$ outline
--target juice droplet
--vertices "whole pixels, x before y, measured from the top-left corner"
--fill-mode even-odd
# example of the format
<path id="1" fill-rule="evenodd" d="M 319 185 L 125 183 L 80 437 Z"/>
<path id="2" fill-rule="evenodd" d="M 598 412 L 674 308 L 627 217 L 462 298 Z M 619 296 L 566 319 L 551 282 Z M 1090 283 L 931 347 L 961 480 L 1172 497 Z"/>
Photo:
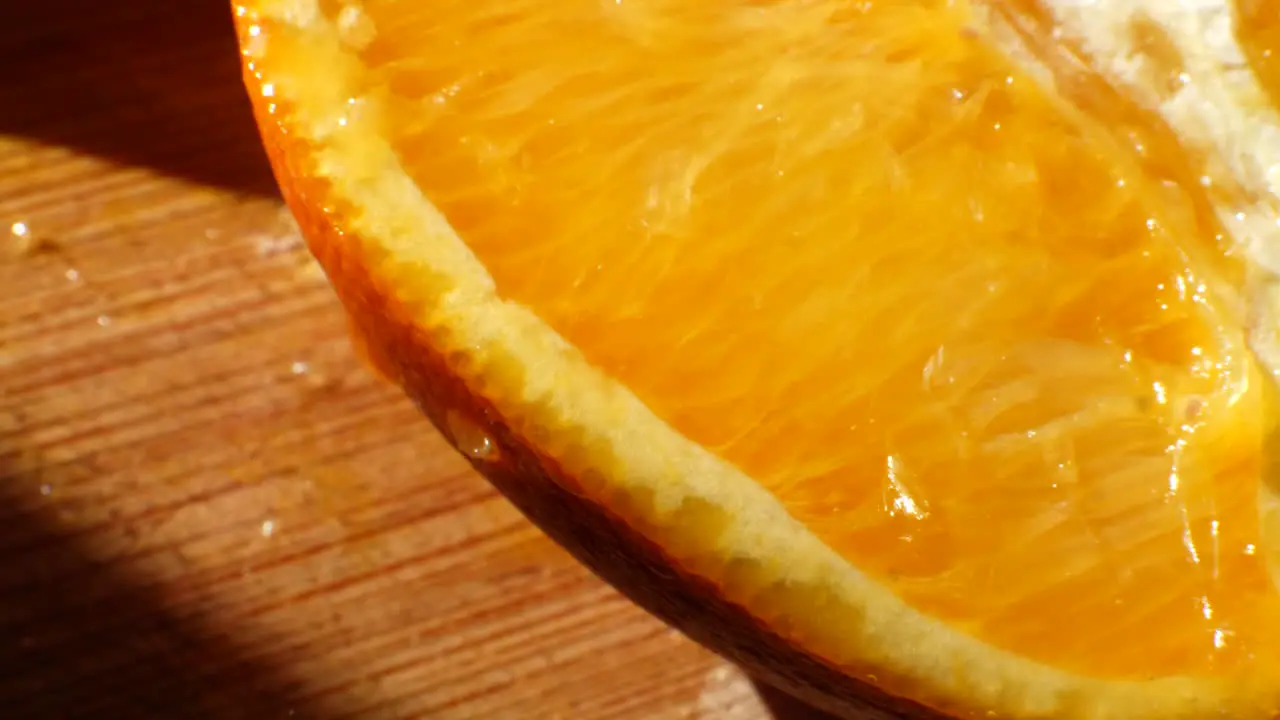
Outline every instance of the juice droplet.
<path id="1" fill-rule="evenodd" d="M 496 460 L 499 454 L 499 450 L 495 441 L 480 425 L 459 413 L 451 410 L 446 416 L 446 422 L 447 430 L 456 449 L 471 459 L 489 462 Z"/>
<path id="2" fill-rule="evenodd" d="M 54 248 L 53 244 L 46 239 L 34 233 L 28 223 L 24 221 L 17 221 L 10 224 L 9 233 L 8 254 L 16 258 L 31 257 Z"/>

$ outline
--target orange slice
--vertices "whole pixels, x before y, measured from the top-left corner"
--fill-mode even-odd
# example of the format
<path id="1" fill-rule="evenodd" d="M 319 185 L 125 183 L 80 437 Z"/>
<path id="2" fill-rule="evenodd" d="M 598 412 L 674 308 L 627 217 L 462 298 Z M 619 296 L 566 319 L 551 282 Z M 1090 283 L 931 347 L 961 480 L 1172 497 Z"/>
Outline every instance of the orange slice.
<path id="1" fill-rule="evenodd" d="M 1280 601 L 1271 571 L 1280 534 L 1280 493 L 1274 493 L 1275 270 L 1280 268 L 1280 120 L 1270 94 L 1277 87 L 1267 3 L 1116 1 L 794 0 L 438 0 L 254 0 L 236 7 L 249 89 L 285 196 L 352 318 L 359 344 L 380 373 L 402 386 L 471 461 L 549 534 L 642 605 L 752 671 L 833 712 L 1028 718 L 1273 718 L 1280 710 Z"/>

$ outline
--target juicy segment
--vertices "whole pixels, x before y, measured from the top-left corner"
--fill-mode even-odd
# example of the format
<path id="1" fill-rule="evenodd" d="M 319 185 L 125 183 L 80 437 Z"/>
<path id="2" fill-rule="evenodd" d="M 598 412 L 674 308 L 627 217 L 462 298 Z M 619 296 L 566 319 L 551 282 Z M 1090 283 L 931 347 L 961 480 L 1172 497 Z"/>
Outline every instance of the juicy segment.
<path id="1" fill-rule="evenodd" d="M 1280 3 L 1275 0 L 1235 0 L 1235 24 L 1238 38 L 1248 60 L 1262 86 L 1270 95 L 1273 104 L 1280 108 Z"/>
<path id="2" fill-rule="evenodd" d="M 418 15 L 394 0 L 330 7 L 368 67 L 367 92 L 380 103 L 387 132 L 415 180 L 489 269 L 502 295 L 528 306 L 674 427 L 759 480 L 822 539 L 915 606 L 995 645 L 1064 669 L 1112 678 L 1275 670 L 1280 606 L 1261 559 L 1256 498 L 1270 423 L 1269 390 L 1245 343 L 1238 271 L 1195 183 L 1192 161 L 1167 144 L 1154 157 L 1141 146 L 1161 129 L 1139 114 L 1126 136 L 1096 118 L 1115 108 L 1066 103 L 1005 57 L 962 3 L 745 0 L 511 0 L 439 0 Z"/>

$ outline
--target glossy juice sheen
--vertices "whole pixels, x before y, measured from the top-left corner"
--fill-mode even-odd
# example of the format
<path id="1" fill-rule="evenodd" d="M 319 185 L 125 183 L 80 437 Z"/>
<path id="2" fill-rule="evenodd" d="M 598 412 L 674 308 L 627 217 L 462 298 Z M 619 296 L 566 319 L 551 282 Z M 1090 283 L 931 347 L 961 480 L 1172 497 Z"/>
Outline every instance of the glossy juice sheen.
<path id="1" fill-rule="evenodd" d="M 1256 497 L 1270 425 L 1267 385 L 1244 339 L 1238 272 L 1199 183 L 1200 168 L 1165 127 L 1097 84 L 1074 85 L 1069 98 L 1050 93 L 999 49 L 961 4 L 946 2 L 848 2 L 519 0 L 504 4 L 441 0 L 418 19 L 390 0 L 366 0 L 360 10 L 377 32 L 361 42 L 370 95 L 381 104 L 387 132 L 416 181 L 488 267 L 503 295 L 528 306 L 673 426 L 759 480 L 820 537 L 915 606 L 999 646 L 1086 675 L 1133 677 L 1275 667 L 1277 602 L 1259 544 Z"/>

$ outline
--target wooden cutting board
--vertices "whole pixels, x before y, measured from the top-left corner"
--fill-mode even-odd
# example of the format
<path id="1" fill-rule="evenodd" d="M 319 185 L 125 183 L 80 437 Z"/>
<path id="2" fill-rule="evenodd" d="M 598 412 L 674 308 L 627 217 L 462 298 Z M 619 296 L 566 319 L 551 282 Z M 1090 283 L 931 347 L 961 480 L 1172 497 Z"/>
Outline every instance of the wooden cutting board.
<path id="1" fill-rule="evenodd" d="M 0 382 L 0 715 L 6 718 L 638 718 L 754 719 L 808 717 L 631 605 L 545 540 L 459 459 L 399 393 L 376 382 L 353 358 L 335 302 L 278 198 L 240 84 L 229 7 L 221 0 L 86 2 L 78 0 L 13 0 L 0 9 Z"/>

